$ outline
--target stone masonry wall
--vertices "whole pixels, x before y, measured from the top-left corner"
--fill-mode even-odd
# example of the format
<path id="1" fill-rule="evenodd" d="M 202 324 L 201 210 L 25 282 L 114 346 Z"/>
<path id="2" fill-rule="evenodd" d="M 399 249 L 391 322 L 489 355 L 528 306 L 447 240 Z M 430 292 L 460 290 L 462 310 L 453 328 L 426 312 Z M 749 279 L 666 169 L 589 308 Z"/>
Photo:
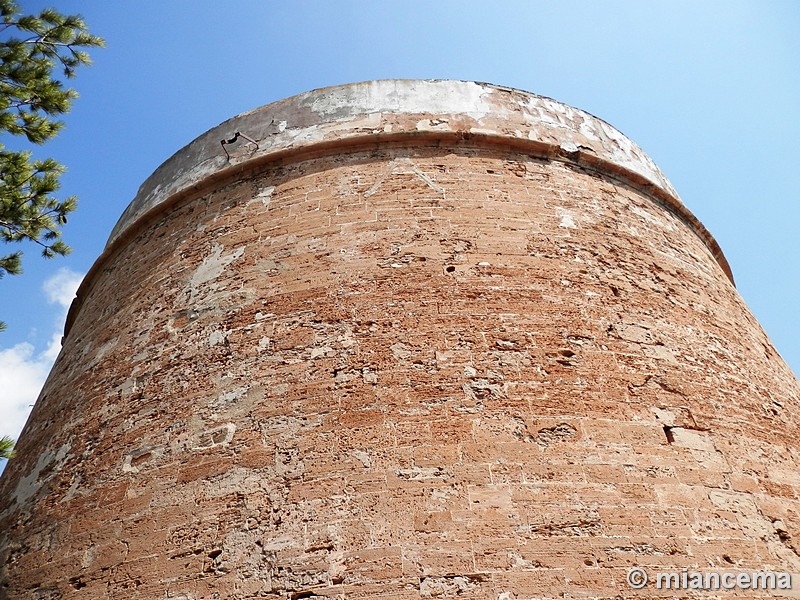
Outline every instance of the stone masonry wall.
<path id="1" fill-rule="evenodd" d="M 576 166 L 464 143 L 447 147 L 387 146 L 265 166 L 199 191 L 141 228 L 109 258 L 95 276 L 1 486 L 2 598 L 248 599 L 253 598 L 425 598 L 496 599 L 658 596 L 656 589 L 634 594 L 624 582 L 628 567 L 728 570 L 774 569 L 800 572 L 799 386 L 704 244 L 682 220 L 654 199 L 620 182 Z"/>

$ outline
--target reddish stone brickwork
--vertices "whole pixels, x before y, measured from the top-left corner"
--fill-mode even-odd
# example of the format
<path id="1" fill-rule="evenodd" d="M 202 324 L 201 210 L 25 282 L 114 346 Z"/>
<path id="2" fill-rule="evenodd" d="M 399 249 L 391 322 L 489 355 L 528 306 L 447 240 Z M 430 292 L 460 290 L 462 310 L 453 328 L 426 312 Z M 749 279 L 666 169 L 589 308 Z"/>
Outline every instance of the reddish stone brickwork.
<path id="1" fill-rule="evenodd" d="M 111 245 L 83 287 L 62 350 L 0 485 L 1 598 L 249 599 L 254 598 L 514 599 L 659 596 L 658 590 L 632 591 L 624 581 L 629 568 L 800 572 L 799 385 L 736 292 L 701 234 L 649 189 L 570 161 L 466 139 L 444 143 L 425 136 L 413 143 L 383 142 L 368 149 L 349 146 L 252 165 L 232 177 L 213 179 L 138 221 Z M 749 590 L 742 597 L 773 596 Z"/>

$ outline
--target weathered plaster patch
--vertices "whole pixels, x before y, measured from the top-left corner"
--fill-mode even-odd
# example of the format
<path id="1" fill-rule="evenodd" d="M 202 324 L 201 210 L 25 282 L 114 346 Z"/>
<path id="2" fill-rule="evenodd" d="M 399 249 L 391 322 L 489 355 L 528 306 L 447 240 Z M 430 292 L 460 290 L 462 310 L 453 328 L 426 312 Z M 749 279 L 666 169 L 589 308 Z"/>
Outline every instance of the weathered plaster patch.
<path id="1" fill-rule="evenodd" d="M 564 208 L 560 207 L 556 207 L 556 214 L 560 220 L 559 227 L 573 229 L 578 229 L 574 219 L 574 215 L 568 210 Z"/>
<path id="2" fill-rule="evenodd" d="M 200 287 L 204 284 L 217 278 L 222 274 L 227 266 L 242 255 L 246 248 L 240 247 L 227 254 L 223 255 L 223 248 L 220 244 L 215 244 L 210 255 L 205 258 L 192 275 L 188 283 L 189 303 L 193 302 L 197 295 Z"/>
<path id="3" fill-rule="evenodd" d="M 202 450 L 211 448 L 217 446 L 229 444 L 233 438 L 236 428 L 235 423 L 226 423 L 226 424 L 204 431 L 198 435 L 192 450 Z"/>
<path id="4" fill-rule="evenodd" d="M 40 455 L 36 465 L 31 473 L 20 478 L 18 485 L 12 496 L 12 501 L 10 505 L 15 503 L 20 504 L 24 504 L 38 491 L 43 488 L 40 476 L 46 469 L 52 474 L 56 473 L 62 468 L 70 448 L 70 444 L 64 444 L 54 452 L 44 452 Z"/>
<path id="5" fill-rule="evenodd" d="M 377 193 L 384 182 L 393 175 L 398 174 L 413 174 L 430 188 L 439 193 L 444 194 L 445 190 L 417 167 L 410 158 L 403 157 L 394 159 L 389 163 L 388 167 L 383 173 L 363 195 L 367 198 Z"/>
<path id="6" fill-rule="evenodd" d="M 153 460 L 158 458 L 164 454 L 164 448 L 160 446 L 150 446 L 137 449 L 127 454 L 123 462 L 122 471 L 125 473 L 138 473 L 145 465 Z"/>

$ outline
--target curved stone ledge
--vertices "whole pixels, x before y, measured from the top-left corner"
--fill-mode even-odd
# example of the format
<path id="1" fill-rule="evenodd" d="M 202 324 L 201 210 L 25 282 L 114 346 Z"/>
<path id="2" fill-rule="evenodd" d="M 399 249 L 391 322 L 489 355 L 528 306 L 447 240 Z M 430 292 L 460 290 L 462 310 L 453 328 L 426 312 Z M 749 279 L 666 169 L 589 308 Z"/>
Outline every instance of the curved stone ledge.
<path id="1" fill-rule="evenodd" d="M 521 142 L 551 148 L 546 154 L 579 163 L 610 165 L 613 174 L 630 177 L 637 186 L 645 182 L 673 200 L 673 204 L 708 245 L 730 277 L 729 270 L 712 237 L 681 203 L 677 192 L 652 160 L 633 142 L 609 124 L 583 111 L 545 97 L 522 91 L 484 83 L 444 80 L 380 80 L 314 90 L 243 113 L 208 131 L 174 154 L 145 181 L 111 233 L 108 247 L 136 220 L 174 195 L 198 185 L 206 178 L 290 151 L 301 151 L 323 144 L 373 143 L 389 137 L 394 139 L 406 135 L 497 137 L 517 145 Z M 220 142 L 232 138 L 237 131 L 258 143 L 258 147 L 243 137 L 228 146 L 229 157 Z"/>

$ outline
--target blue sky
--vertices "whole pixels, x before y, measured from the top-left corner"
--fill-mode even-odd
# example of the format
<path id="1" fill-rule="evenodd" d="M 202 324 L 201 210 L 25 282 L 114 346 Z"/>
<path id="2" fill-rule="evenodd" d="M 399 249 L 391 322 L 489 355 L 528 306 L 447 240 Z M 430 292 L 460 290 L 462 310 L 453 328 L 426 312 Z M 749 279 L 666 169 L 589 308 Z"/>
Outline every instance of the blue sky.
<path id="1" fill-rule="evenodd" d="M 796 312 L 800 283 L 797 224 L 800 219 L 800 195 L 794 177 L 800 158 L 800 2 L 791 1 L 546 1 L 347 1 L 139 0 L 135 2 L 31 0 L 20 3 L 29 12 L 51 5 L 62 12 L 83 14 L 93 32 L 106 38 L 107 47 L 93 52 L 94 66 L 80 71 L 73 85 L 81 93 L 58 139 L 36 150 L 37 157 L 52 156 L 70 169 L 62 179 L 64 195 L 79 195 L 79 206 L 64 231 L 74 250 L 70 257 L 44 261 L 33 247 L 25 248 L 24 275 L 0 279 L 0 317 L 9 327 L 0 337 L 0 435 L 17 436 L 54 357 L 66 308 L 76 286 L 100 252 L 112 227 L 145 178 L 165 159 L 201 133 L 236 114 L 311 89 L 343 83 L 384 78 L 450 78 L 482 81 L 525 89 L 576 106 L 606 120 L 634 140 L 656 161 L 688 206 L 718 240 L 733 270 L 739 291 L 795 373 L 800 372 L 800 327 Z"/>

